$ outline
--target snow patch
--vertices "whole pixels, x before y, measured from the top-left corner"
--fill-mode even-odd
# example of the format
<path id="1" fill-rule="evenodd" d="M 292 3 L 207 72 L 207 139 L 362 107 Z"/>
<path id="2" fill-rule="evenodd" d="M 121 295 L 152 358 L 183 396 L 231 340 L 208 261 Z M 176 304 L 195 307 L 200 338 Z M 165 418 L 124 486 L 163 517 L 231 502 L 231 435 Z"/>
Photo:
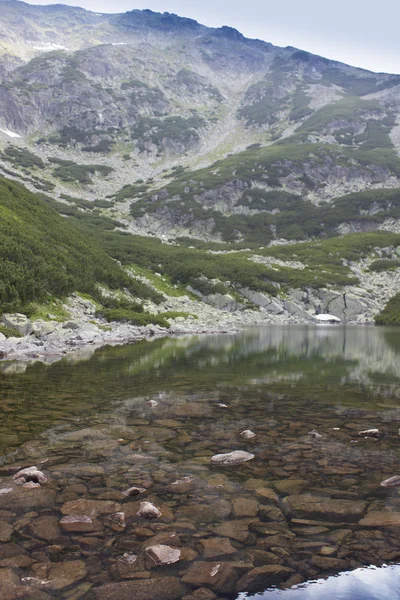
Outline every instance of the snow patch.
<path id="1" fill-rule="evenodd" d="M 0 127 L 0 132 L 4 133 L 6 135 L 12 138 L 21 138 L 22 136 L 18 134 L 7 129 L 1 129 Z"/>
<path id="2" fill-rule="evenodd" d="M 126 42 L 115 42 L 113 43 L 110 44 L 114 46 L 119 46 L 128 45 L 128 43 Z"/>
<path id="3" fill-rule="evenodd" d="M 49 44 L 45 45 L 35 46 L 32 49 L 44 52 L 48 52 L 56 50 L 63 50 L 68 51 L 68 48 L 61 45 L 55 44 Z"/>

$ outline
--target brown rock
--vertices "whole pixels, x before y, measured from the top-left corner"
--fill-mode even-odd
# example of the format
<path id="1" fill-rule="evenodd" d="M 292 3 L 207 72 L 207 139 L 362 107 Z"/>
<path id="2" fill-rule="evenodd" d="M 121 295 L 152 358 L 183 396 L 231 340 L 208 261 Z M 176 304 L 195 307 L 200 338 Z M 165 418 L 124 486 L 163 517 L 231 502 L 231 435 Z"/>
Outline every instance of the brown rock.
<path id="1" fill-rule="evenodd" d="M 210 538 L 201 540 L 200 543 L 203 548 L 203 554 L 204 558 L 214 558 L 220 556 L 233 554 L 237 552 L 237 549 L 233 546 L 228 538 L 222 538 L 218 537 L 216 538 Z"/>
<path id="2" fill-rule="evenodd" d="M 9 493 L 0 495 L 0 509 L 10 509 L 17 513 L 25 513 L 31 511 L 47 508 L 53 508 L 55 501 L 55 492 L 47 486 L 34 489 L 28 489 L 21 487 L 16 487 Z"/>
<path id="3" fill-rule="evenodd" d="M 171 547 L 166 545 L 158 544 L 146 548 L 146 553 L 154 562 L 158 566 L 171 564 L 175 563 L 179 561 L 181 556 L 181 550 L 177 548 Z"/>
<path id="4" fill-rule="evenodd" d="M 4 521 L 0 521 L 0 542 L 5 542 L 9 541 L 13 532 L 13 528 L 11 525 Z"/>
<path id="5" fill-rule="evenodd" d="M 242 577 L 237 583 L 236 588 L 237 592 L 251 592 L 264 591 L 266 588 L 286 580 L 293 574 L 293 570 L 287 567 L 279 565 L 266 565 L 268 566 L 256 567 Z"/>
<path id="6" fill-rule="evenodd" d="M 193 592 L 189 595 L 183 597 L 182 600 L 216 600 L 217 596 L 210 590 L 207 588 L 199 588 Z"/>
<path id="7" fill-rule="evenodd" d="M 187 476 L 170 484 L 167 489 L 171 493 L 183 494 L 188 492 L 196 488 L 197 484 L 195 478 L 191 476 Z"/>
<path id="8" fill-rule="evenodd" d="M 112 583 L 106 584 L 93 590 L 97 600 L 176 600 L 180 600 L 187 592 L 186 588 L 177 577 L 159 577 L 149 579 Z"/>
<path id="9" fill-rule="evenodd" d="M 102 528 L 100 523 L 87 515 L 67 515 L 60 520 L 60 526 L 65 530 L 69 532 L 94 532 L 99 530 Z"/>
<path id="10" fill-rule="evenodd" d="M 220 499 L 213 499 L 213 501 L 208 504 L 195 502 L 184 506 L 177 511 L 176 516 L 178 519 L 184 518 L 196 523 L 210 523 L 222 520 L 229 516 L 232 510 L 230 502 L 222 498 Z"/>
<path id="11" fill-rule="evenodd" d="M 374 527 L 378 528 L 383 527 L 400 527 L 400 512 L 378 511 L 370 511 L 364 518 L 360 520 L 359 525 L 366 527 Z"/>
<path id="12" fill-rule="evenodd" d="M 257 488 L 255 491 L 256 496 L 262 500 L 277 503 L 279 499 L 277 495 L 273 490 L 269 488 L 261 487 L 262 488 Z"/>
<path id="13" fill-rule="evenodd" d="M 57 519 L 55 516 L 43 516 L 33 520 L 28 526 L 30 533 L 34 536 L 48 541 L 53 540 L 61 536 L 61 534 Z"/>
<path id="14" fill-rule="evenodd" d="M 297 479 L 288 479 L 280 481 L 274 482 L 274 486 L 277 491 L 284 494 L 299 494 L 306 487 L 307 483 L 305 480 Z"/>
<path id="15" fill-rule="evenodd" d="M 273 564 L 283 564 L 283 559 L 273 553 L 257 549 L 253 549 L 249 553 L 252 561 L 256 567 L 261 566 Z"/>
<path id="16" fill-rule="evenodd" d="M 311 559 L 312 564 L 319 569 L 336 571 L 348 569 L 349 565 L 347 561 L 336 558 L 327 557 L 325 556 L 313 555 Z"/>
<path id="17" fill-rule="evenodd" d="M 15 600 L 22 597 L 26 594 L 26 588 L 22 587 L 20 584 L 19 578 L 17 576 L 10 568 L 0 568 L 0 586 L 1 600 Z"/>
<path id="18" fill-rule="evenodd" d="M 156 519 L 160 517 L 162 513 L 161 512 L 155 505 L 150 502 L 140 502 L 139 509 L 137 513 L 137 516 L 148 519 Z"/>
<path id="19" fill-rule="evenodd" d="M 65 515 L 81 515 L 93 517 L 100 515 L 104 515 L 120 512 L 121 506 L 118 502 L 103 500 L 95 500 L 79 499 L 69 501 L 63 504 L 60 511 Z"/>
<path id="20" fill-rule="evenodd" d="M 240 542 L 246 542 L 249 537 L 249 529 L 248 529 L 250 521 L 246 519 L 242 520 L 228 521 L 214 528 L 213 531 L 219 535 L 223 537 L 227 537 L 236 540 Z"/>
<path id="21" fill-rule="evenodd" d="M 253 517 L 257 516 L 258 510 L 258 506 L 259 508 L 258 502 L 250 498 L 244 497 L 236 497 L 232 502 L 234 516 L 238 518 L 245 517 Z"/>
<path id="22" fill-rule="evenodd" d="M 218 562 L 207 562 L 199 561 L 193 563 L 183 577 L 182 581 L 198 587 L 209 587 L 218 594 L 227 595 L 232 594 L 235 589 L 235 585 L 240 575 L 247 571 L 252 567 L 252 563 Z"/>
<path id="23" fill-rule="evenodd" d="M 40 579 L 49 581 L 48 585 L 50 589 L 57 590 L 62 589 L 69 586 L 85 577 L 87 573 L 85 563 L 80 560 L 73 560 L 71 561 L 53 563 L 38 563 L 32 566 L 32 570 L 34 571 L 36 576 Z"/>
<path id="24" fill-rule="evenodd" d="M 285 498 L 282 503 L 285 512 L 292 516 L 329 521 L 354 522 L 360 519 L 363 515 L 366 509 L 367 503 L 363 501 L 335 499 L 324 499 L 312 496 L 307 493 L 302 495 L 292 495 Z"/>

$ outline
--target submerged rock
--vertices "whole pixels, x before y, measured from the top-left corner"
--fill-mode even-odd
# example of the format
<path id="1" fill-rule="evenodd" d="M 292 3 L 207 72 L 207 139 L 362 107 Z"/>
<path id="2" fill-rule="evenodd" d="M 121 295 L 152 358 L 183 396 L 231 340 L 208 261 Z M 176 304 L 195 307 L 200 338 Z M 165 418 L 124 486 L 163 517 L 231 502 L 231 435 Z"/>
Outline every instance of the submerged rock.
<path id="1" fill-rule="evenodd" d="M 249 592 L 264 591 L 266 588 L 286 580 L 293 574 L 293 570 L 291 568 L 276 564 L 261 566 L 253 569 L 244 575 L 238 582 L 235 589 L 239 592 Z"/>
<path id="2" fill-rule="evenodd" d="M 49 479 L 35 466 L 25 468 L 19 471 L 13 476 L 13 480 L 18 484 L 21 484 L 31 482 L 39 484 L 39 485 L 43 485 L 47 483 Z"/>
<path id="3" fill-rule="evenodd" d="M 256 437 L 256 435 L 253 431 L 249 430 L 243 430 L 240 435 L 246 439 L 251 439 L 255 437 Z"/>
<path id="4" fill-rule="evenodd" d="M 318 520 L 333 521 L 352 522 L 356 521 L 364 515 L 367 505 L 365 501 L 341 499 L 329 499 L 312 496 L 308 494 L 302 494 L 298 495 L 292 495 L 287 497 L 282 501 L 282 505 L 285 512 L 292 516 Z"/>
<path id="5" fill-rule="evenodd" d="M 366 430 L 358 432 L 358 435 L 364 437 L 370 437 L 377 438 L 381 436 L 379 429 L 369 429 L 367 430 Z"/>
<path id="6" fill-rule="evenodd" d="M 146 552 L 150 558 L 154 561 L 156 565 L 165 565 L 172 564 L 179 561 L 181 556 L 181 549 L 171 547 L 166 545 L 159 544 L 152 546 L 146 548 Z"/>
<path id="7" fill-rule="evenodd" d="M 233 452 L 223 454 L 219 454 L 215 455 L 211 458 L 211 462 L 214 464 L 229 465 L 234 465 L 241 464 L 250 460 L 254 459 L 254 455 L 248 452 L 242 451 L 231 451 Z"/>
<path id="8" fill-rule="evenodd" d="M 157 507 L 150 502 L 144 501 L 146 502 L 140 502 L 139 511 L 135 514 L 137 514 L 137 516 L 149 519 L 156 519 L 160 517 L 162 513 L 161 512 Z"/>
<path id="9" fill-rule="evenodd" d="M 145 488 L 138 486 L 134 486 L 121 493 L 126 496 L 134 496 L 139 495 L 145 492 L 146 490 Z"/>
<path id="10" fill-rule="evenodd" d="M 400 486 L 400 476 L 394 476 L 392 477 L 387 479 L 383 481 L 382 481 L 380 485 L 383 487 L 395 487 Z M 1 493 L 1 489 L 0 491 Z"/>
<path id="11" fill-rule="evenodd" d="M 322 435 L 317 432 L 318 431 L 312 430 L 308 432 L 308 436 L 309 435 L 314 438 L 316 439 L 318 438 L 322 438 Z"/>
<path id="12" fill-rule="evenodd" d="M 177 577 L 157 577 L 149 579 L 120 582 L 106 584 L 93 590 L 97 600 L 133 600 L 180 600 L 187 593 L 187 589 Z"/>

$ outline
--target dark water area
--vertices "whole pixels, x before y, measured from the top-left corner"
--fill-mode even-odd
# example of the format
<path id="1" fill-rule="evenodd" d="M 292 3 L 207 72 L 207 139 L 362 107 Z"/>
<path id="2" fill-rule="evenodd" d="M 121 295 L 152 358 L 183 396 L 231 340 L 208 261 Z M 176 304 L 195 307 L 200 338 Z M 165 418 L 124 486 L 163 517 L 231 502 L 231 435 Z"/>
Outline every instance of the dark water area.
<path id="1" fill-rule="evenodd" d="M 388 328 L 324 326 L 275 326 L 249 329 L 233 336 L 186 336 L 99 350 L 85 360 L 70 357 L 51 365 L 0 363 L 0 581 L 1 599 L 135 600 L 204 600 L 241 598 L 296 600 L 323 598 L 366 600 L 400 597 L 398 562 L 400 558 L 400 487 L 381 487 L 381 480 L 400 474 L 400 330 Z M 36 465 L 49 481 L 31 489 L 12 477 L 19 469 Z M 242 464 L 213 464 L 212 456 L 239 450 L 255 456 Z M 151 502 L 162 514 L 153 520 L 141 515 L 141 502 Z M 140 488 L 138 495 L 125 495 L 132 486 Z M 359 434 L 370 429 L 379 429 L 377 436 Z M 252 438 L 240 434 L 248 429 L 256 434 Z"/>

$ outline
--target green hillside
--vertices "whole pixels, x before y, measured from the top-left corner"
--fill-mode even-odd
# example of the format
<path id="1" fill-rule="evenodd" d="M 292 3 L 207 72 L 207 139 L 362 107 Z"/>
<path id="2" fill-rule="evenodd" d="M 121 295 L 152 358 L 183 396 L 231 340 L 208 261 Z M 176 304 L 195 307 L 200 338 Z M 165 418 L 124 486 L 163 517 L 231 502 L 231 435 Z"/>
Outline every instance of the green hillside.
<path id="1" fill-rule="evenodd" d="M 33 301 L 44 301 L 49 294 L 61 297 L 75 291 L 93 292 L 98 284 L 103 284 L 115 289 L 126 287 L 137 297 L 155 296 L 150 289 L 127 276 L 123 269 L 100 248 L 94 239 L 87 240 L 70 219 L 61 216 L 43 200 L 41 196 L 32 193 L 20 185 L 0 177 L 0 307 L 2 311 L 20 309 Z"/>

